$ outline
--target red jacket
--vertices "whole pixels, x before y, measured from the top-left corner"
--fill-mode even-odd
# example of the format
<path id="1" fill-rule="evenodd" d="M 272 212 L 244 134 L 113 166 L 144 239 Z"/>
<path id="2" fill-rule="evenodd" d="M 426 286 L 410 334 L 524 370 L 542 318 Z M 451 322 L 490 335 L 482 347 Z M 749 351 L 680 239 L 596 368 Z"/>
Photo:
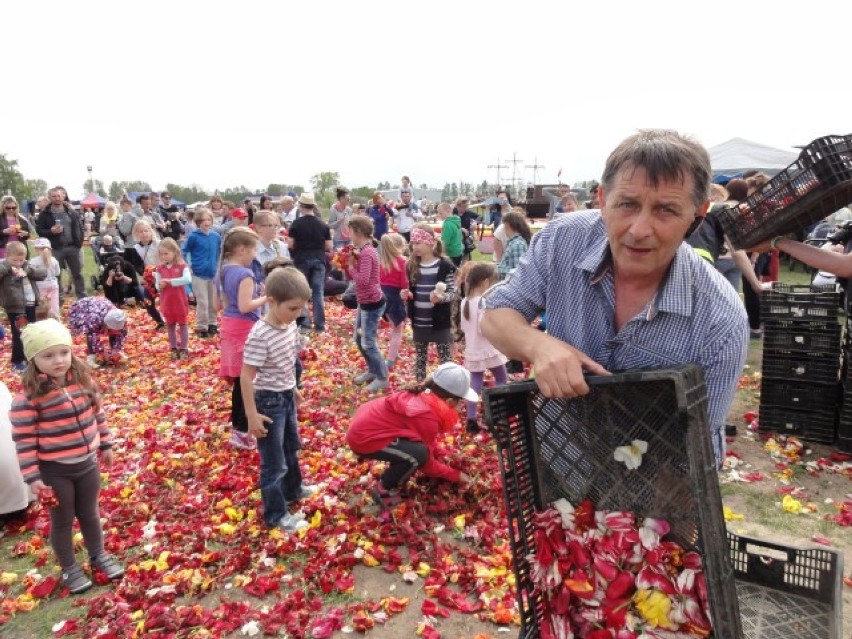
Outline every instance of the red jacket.
<path id="1" fill-rule="evenodd" d="M 437 441 L 442 429 L 442 419 L 422 395 L 404 391 L 400 391 L 368 402 L 359 407 L 352 419 L 347 434 L 347 443 L 354 452 L 361 454 L 374 453 L 386 447 L 398 438 L 421 442 L 425 444 L 429 450 L 429 455 L 422 469 L 426 475 L 455 482 L 459 479 L 460 471 L 446 465 L 436 459 Z M 453 411 L 457 421 L 458 415 Z"/>

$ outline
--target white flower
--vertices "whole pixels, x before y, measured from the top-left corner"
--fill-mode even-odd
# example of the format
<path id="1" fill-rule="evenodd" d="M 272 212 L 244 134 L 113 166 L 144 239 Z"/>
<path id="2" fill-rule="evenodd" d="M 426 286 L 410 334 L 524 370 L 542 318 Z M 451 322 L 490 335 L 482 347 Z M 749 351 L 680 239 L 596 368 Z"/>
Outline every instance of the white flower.
<path id="1" fill-rule="evenodd" d="M 614 452 L 614 458 L 616 461 L 623 462 L 629 470 L 633 470 L 638 469 L 641 465 L 643 455 L 647 452 L 648 446 L 647 442 L 640 440 L 632 440 L 630 445 L 617 447 Z"/>
<path id="2" fill-rule="evenodd" d="M 260 632 L 260 626 L 256 620 L 251 620 L 253 621 L 248 622 L 242 626 L 240 631 L 243 636 L 257 636 Z"/>

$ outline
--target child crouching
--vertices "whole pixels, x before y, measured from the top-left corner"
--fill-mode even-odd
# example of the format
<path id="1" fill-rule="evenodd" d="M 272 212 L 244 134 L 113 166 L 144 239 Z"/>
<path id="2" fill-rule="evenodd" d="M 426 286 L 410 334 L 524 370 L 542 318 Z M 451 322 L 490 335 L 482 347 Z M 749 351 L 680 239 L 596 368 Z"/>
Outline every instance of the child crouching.
<path id="1" fill-rule="evenodd" d="M 257 447 L 261 458 L 259 479 L 263 508 L 263 519 L 269 527 L 276 526 L 288 532 L 296 532 L 308 526 L 307 522 L 291 514 L 288 508 L 290 503 L 315 494 L 316 487 L 303 484 L 298 455 L 301 444 L 298 432 L 294 396 L 296 386 L 295 363 L 297 354 L 302 347 L 302 338 L 296 322 L 302 308 L 311 297 L 310 286 L 302 273 L 295 268 L 279 268 L 271 271 L 266 281 L 266 295 L 268 299 L 268 312 L 252 327 L 245 344 L 240 381 L 249 434 L 257 438 Z"/>
<path id="2" fill-rule="evenodd" d="M 439 366 L 425 382 L 415 387 L 371 400 L 359 407 L 351 421 L 347 436 L 347 443 L 354 452 L 362 457 L 390 462 L 389 466 L 371 489 L 371 496 L 380 508 L 385 509 L 396 505 L 400 500 L 399 489 L 419 468 L 429 477 L 467 484 L 471 481 L 466 474 L 446 465 L 436 458 L 438 438 L 458 425 L 459 417 L 456 407 L 461 400 L 478 401 L 478 396 L 470 387 L 470 375 L 465 369 L 455 363 L 446 363 Z"/>

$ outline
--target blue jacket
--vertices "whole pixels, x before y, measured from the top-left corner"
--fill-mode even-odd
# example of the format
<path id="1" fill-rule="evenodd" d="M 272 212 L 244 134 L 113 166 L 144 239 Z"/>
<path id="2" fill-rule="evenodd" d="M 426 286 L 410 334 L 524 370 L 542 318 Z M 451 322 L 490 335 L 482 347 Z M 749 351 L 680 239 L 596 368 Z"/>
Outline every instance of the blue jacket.
<path id="1" fill-rule="evenodd" d="M 217 272 L 222 237 L 212 229 L 206 234 L 199 229 L 195 229 L 186 239 L 182 251 L 184 257 L 190 264 L 192 274 L 202 279 L 213 279 Z"/>

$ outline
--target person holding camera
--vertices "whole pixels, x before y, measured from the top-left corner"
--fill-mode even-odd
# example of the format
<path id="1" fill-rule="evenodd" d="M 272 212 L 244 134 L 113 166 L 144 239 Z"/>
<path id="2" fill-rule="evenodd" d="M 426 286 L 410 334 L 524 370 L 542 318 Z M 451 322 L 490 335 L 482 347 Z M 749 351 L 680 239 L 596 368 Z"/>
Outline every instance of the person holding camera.
<path id="1" fill-rule="evenodd" d="M 119 255 L 115 255 L 107 260 L 104 270 L 100 278 L 100 283 L 103 288 L 105 297 L 116 306 L 122 306 L 130 299 L 140 304 L 144 303 L 144 295 L 140 287 L 136 271 L 133 266 Z"/>

